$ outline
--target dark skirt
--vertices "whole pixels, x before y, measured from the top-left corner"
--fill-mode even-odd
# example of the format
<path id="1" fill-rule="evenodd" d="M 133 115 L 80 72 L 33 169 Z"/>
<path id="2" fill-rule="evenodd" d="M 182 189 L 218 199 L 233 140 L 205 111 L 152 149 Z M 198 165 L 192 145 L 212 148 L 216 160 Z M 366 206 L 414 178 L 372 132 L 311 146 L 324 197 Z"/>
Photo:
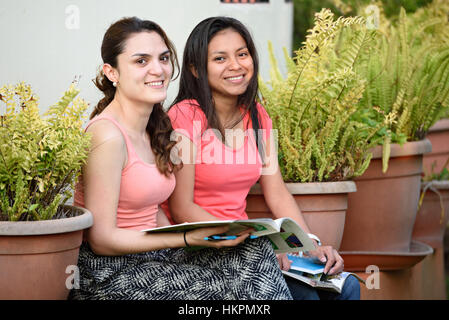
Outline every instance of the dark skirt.
<path id="1" fill-rule="evenodd" d="M 78 265 L 80 272 L 80 288 L 71 290 L 69 299 L 133 299 L 166 300 L 170 299 L 183 300 L 283 300 L 292 298 L 285 281 L 270 243 L 266 238 L 262 237 L 258 239 L 248 240 L 235 247 L 217 249 L 213 248 L 205 248 L 198 250 L 191 250 L 182 248 L 161 250 L 121 256 L 99 256 L 94 254 L 86 242 L 81 246 Z"/>

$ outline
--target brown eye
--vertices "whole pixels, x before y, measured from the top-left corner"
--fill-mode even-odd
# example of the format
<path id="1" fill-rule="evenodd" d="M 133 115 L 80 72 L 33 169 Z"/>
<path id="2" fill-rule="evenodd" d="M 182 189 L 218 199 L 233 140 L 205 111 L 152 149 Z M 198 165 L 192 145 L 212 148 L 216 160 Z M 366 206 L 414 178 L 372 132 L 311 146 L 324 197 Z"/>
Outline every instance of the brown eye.
<path id="1" fill-rule="evenodd" d="M 161 56 L 160 60 L 163 62 L 168 62 L 170 59 L 169 55 L 164 55 L 162 56 Z"/>

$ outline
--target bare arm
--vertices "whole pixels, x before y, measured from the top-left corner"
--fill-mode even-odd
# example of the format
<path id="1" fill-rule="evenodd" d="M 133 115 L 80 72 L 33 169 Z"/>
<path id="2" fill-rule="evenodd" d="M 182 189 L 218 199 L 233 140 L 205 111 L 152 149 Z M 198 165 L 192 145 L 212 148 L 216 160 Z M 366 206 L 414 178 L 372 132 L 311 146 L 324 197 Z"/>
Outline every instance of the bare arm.
<path id="1" fill-rule="evenodd" d="M 275 149 L 276 146 L 271 136 L 267 144 L 267 148 L 266 161 L 269 167 L 264 170 L 259 180 L 264 196 L 266 203 L 273 214 L 276 218 L 287 217 L 291 218 L 307 233 L 314 233 L 309 228 L 306 223 L 300 209 L 292 196 L 286 187 L 279 169 L 277 153 Z M 343 270 L 343 260 L 335 249 L 330 246 L 319 246 L 314 239 L 316 250 L 310 252 L 311 256 L 315 256 L 323 262 L 326 262 L 324 272 L 331 274 L 337 273 Z M 288 270 L 291 265 L 285 255 L 278 255 L 278 259 L 283 270 Z"/>
<path id="2" fill-rule="evenodd" d="M 270 175 L 262 175 L 259 180 L 264 196 L 266 202 L 271 211 L 276 218 L 287 217 L 291 218 L 307 233 L 311 233 L 311 232 L 305 221 L 301 212 L 293 197 L 286 187 L 279 169 L 274 174 Z"/>
<path id="3" fill-rule="evenodd" d="M 279 169 L 277 147 L 277 143 L 275 140 L 274 131 L 271 131 L 264 150 L 264 161 L 265 165 L 259 180 L 264 196 L 266 203 L 273 214 L 276 218 L 289 217 L 293 219 L 306 233 L 311 233 L 303 217 L 301 212 L 294 199 L 286 187 Z"/>

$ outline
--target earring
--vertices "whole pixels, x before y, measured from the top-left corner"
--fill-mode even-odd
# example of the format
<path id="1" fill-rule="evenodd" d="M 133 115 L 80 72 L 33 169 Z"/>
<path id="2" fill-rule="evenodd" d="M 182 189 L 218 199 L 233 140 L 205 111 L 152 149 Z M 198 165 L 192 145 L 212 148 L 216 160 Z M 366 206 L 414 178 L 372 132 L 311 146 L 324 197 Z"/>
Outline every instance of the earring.
<path id="1" fill-rule="evenodd" d="M 117 87 L 117 82 L 114 82 L 112 83 L 114 87 Z"/>

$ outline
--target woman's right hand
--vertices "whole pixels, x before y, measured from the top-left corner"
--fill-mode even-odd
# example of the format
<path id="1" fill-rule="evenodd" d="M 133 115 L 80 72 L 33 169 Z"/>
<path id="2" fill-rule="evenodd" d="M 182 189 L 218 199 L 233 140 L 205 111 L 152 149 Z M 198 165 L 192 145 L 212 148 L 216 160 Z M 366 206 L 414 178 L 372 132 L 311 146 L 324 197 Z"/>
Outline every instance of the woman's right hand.
<path id="1" fill-rule="evenodd" d="M 229 226 L 220 226 L 218 227 L 207 227 L 190 230 L 186 232 L 185 237 L 186 241 L 189 246 L 204 246 L 217 248 L 228 247 L 236 246 L 245 240 L 254 230 L 251 228 L 245 230 L 237 234 L 236 233 L 237 238 L 232 240 L 216 240 L 211 241 L 203 239 L 206 237 L 210 237 L 214 235 L 218 235 L 226 233 L 229 229 Z"/>

